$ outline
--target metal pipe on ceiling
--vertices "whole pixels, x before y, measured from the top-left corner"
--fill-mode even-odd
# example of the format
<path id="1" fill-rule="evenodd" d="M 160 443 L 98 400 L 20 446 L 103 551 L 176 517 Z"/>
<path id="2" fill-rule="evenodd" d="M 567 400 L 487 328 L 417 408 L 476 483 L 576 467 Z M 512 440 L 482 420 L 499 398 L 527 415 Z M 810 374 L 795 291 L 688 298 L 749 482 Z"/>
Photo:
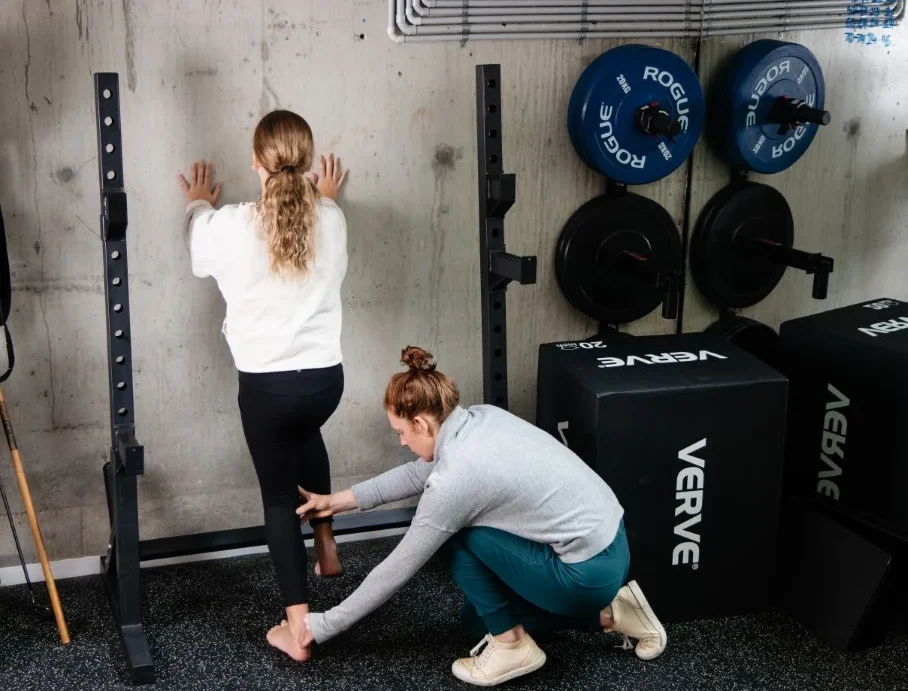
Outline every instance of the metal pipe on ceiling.
<path id="1" fill-rule="evenodd" d="M 750 6 L 768 4 L 782 4 L 794 6 L 841 5 L 856 4 L 850 0 L 678 0 L 647 0 L 642 3 L 634 3 L 627 0 L 549 0 L 545 3 L 538 0 L 416 0 L 413 5 L 423 11 L 433 11 L 440 8 L 469 9 L 496 8 L 511 8 L 522 9 L 535 7 L 580 9 L 584 7 L 591 8 L 614 6 L 623 6 L 644 4 L 648 6 L 678 6 L 695 8 L 734 5 Z M 896 4 L 895 0 L 887 0 L 884 2 L 871 4 L 891 5 Z"/>
<path id="2" fill-rule="evenodd" d="M 530 23 L 565 22 L 588 23 L 592 25 L 603 22 L 635 23 L 655 20 L 696 22 L 701 20 L 696 14 L 684 13 L 661 15 L 648 14 L 635 7 L 629 12 L 622 13 L 612 12 L 604 13 L 592 12 L 580 15 L 572 14 L 471 15 L 469 24 L 506 24 L 518 21 L 524 24 Z M 774 9 L 761 9 L 737 10 L 709 14 L 705 21 L 713 26 L 718 26 L 718 22 L 735 18 L 771 18 L 790 19 L 805 18 L 814 16 L 827 17 L 831 14 L 828 9 L 818 8 L 789 13 L 780 12 Z M 416 26 L 432 26 L 453 24 L 460 15 L 437 15 L 433 13 L 430 17 L 417 17 Z M 847 17 L 847 13 L 839 12 L 836 16 Z"/>
<path id="3" fill-rule="evenodd" d="M 715 36 L 800 30 L 845 28 L 847 19 L 857 16 L 847 10 L 854 4 L 849 0 L 749 0 L 651 0 L 639 3 L 629 3 L 625 0 L 551 0 L 547 3 L 530 0 L 388 0 L 388 35 L 394 42 L 494 39 L 673 38 L 704 38 Z M 886 0 L 874 5 L 880 25 L 888 19 L 893 28 L 901 23 L 905 12 L 905 0 Z"/>

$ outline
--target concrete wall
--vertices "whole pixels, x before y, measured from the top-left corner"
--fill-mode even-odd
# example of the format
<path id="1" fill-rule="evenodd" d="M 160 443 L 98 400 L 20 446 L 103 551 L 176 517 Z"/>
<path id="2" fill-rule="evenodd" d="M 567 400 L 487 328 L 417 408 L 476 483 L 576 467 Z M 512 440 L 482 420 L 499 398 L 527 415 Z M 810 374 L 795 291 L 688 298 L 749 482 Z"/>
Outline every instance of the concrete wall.
<path id="1" fill-rule="evenodd" d="M 586 336 L 596 325 L 570 307 L 559 292 L 551 267 L 556 236 L 572 211 L 601 190 L 601 180 L 581 164 L 569 145 L 563 121 L 570 90 L 585 65 L 614 43 L 534 42 L 394 45 L 384 34 L 385 1 L 170 3 L 11 0 L 0 6 L 0 164 L 0 200 L 6 220 L 14 291 L 10 323 L 16 347 L 16 369 L 4 388 L 51 559 L 102 553 L 107 541 L 107 520 L 101 472 L 109 444 L 105 334 L 92 73 L 102 70 L 120 73 L 126 181 L 130 215 L 129 248 L 137 434 L 146 451 L 146 474 L 140 481 L 142 538 L 261 524 L 258 489 L 240 430 L 232 359 L 218 331 L 224 307 L 214 282 L 193 279 L 179 233 L 184 208 L 175 175 L 197 157 L 214 160 L 226 203 L 255 198 L 258 182 L 250 167 L 250 135 L 260 115 L 277 106 L 298 110 L 312 123 L 319 151 L 334 151 L 351 170 L 343 200 L 350 231 L 350 272 L 344 288 L 347 387 L 340 409 L 325 429 L 337 489 L 405 460 L 379 406 L 384 385 L 406 344 L 421 344 L 436 353 L 443 369 L 458 379 L 465 403 L 481 399 L 481 351 L 475 147 L 474 65 L 488 61 L 502 64 L 505 170 L 517 173 L 517 202 L 505 223 L 509 251 L 540 257 L 539 283 L 509 291 L 509 351 L 511 408 L 533 420 L 537 344 Z M 808 278 L 791 273 L 776 293 L 749 312 L 774 325 L 789 316 L 882 294 L 904 298 L 906 253 L 905 128 L 897 101 L 906 91 L 903 47 L 846 49 L 841 32 L 791 36 L 815 49 L 826 71 L 834 120 L 796 169 L 771 179 L 795 208 L 799 246 L 832 254 L 838 262 L 826 303 L 810 301 Z M 725 172 L 704 144 L 695 155 L 693 204 L 695 213 L 724 180 Z M 642 189 L 683 222 L 686 173 L 685 169 Z M 8 461 L 0 468 L 30 560 L 34 553 Z M 687 299 L 685 329 L 702 329 L 716 317 L 691 289 Z M 714 63 L 747 40 L 706 42 L 703 49 L 704 84 Z M 630 326 L 634 333 L 672 332 L 675 327 L 656 313 Z M 0 565 L 15 561 L 10 533 L 0 524 Z M 667 41 L 658 44 L 693 61 L 693 42 Z"/>

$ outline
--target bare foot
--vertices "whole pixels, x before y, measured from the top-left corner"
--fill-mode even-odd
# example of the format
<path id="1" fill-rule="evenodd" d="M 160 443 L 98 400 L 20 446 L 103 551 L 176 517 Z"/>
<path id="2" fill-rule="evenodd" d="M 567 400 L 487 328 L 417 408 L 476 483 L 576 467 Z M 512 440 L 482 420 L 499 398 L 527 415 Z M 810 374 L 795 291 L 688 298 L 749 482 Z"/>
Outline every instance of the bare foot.
<path id="1" fill-rule="evenodd" d="M 315 546 L 317 562 L 314 571 L 317 576 L 328 577 L 333 577 L 341 575 L 344 572 L 338 556 L 336 542 L 332 539 L 319 541 Z"/>
<path id="2" fill-rule="evenodd" d="M 324 574 L 322 571 L 321 562 L 317 562 L 314 571 L 315 575 L 326 577 L 333 577 L 341 575 L 343 572 L 343 568 L 340 563 L 339 559 L 336 555 L 332 560 L 326 560 L 326 568 Z"/>
<path id="3" fill-rule="evenodd" d="M 285 653 L 294 660 L 298 662 L 304 662 L 311 658 L 311 650 L 299 647 L 292 633 L 287 620 L 283 620 L 281 624 L 272 628 L 266 635 L 269 644 Z"/>

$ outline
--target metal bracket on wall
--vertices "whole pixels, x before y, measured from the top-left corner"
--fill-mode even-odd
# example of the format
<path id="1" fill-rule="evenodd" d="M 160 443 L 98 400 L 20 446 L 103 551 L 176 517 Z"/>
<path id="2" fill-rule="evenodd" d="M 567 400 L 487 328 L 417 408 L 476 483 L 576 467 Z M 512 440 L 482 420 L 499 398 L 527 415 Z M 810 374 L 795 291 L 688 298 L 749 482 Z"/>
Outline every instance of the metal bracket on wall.
<path id="1" fill-rule="evenodd" d="M 503 173 L 500 64 L 476 66 L 478 185 L 482 306 L 483 378 L 484 402 L 508 409 L 506 315 L 506 288 L 513 280 L 523 285 L 536 283 L 536 256 L 516 256 L 505 251 L 504 217 L 514 203 L 516 196 L 516 175 Z"/>

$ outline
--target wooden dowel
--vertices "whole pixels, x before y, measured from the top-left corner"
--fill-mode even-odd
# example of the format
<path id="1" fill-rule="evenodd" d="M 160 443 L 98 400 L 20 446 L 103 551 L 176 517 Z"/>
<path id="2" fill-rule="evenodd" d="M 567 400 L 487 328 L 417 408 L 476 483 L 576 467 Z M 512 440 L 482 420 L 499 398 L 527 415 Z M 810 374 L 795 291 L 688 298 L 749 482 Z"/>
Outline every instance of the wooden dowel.
<path id="1" fill-rule="evenodd" d="M 16 442 L 2 389 L 0 387 L 0 415 L 11 454 L 18 483 L 21 491 L 26 512 L 45 580 L 61 640 L 64 645 L 70 643 L 70 638 L 56 586 L 47 556 L 37 517 L 21 459 Z"/>

